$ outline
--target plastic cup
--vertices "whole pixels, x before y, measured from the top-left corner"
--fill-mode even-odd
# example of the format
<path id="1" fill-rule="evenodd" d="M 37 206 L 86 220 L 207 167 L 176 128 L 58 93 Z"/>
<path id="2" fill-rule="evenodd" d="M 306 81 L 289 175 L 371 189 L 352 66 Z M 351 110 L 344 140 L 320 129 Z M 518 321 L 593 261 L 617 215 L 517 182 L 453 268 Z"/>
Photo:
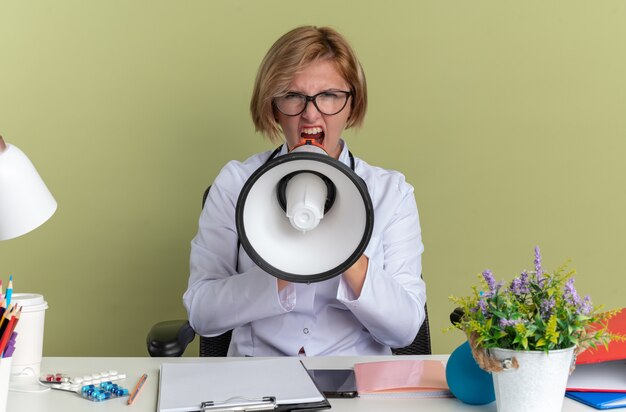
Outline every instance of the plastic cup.
<path id="1" fill-rule="evenodd" d="M 29 293 L 14 293 L 11 301 L 21 306 L 22 310 L 19 321 L 15 329 L 17 335 L 15 349 L 12 358 L 12 362 L 11 375 L 25 375 L 39 377 L 41 364 L 43 353 L 43 345 L 45 312 L 48 307 L 47 303 L 42 295 Z"/>
<path id="2" fill-rule="evenodd" d="M 8 358 L 1 358 L 0 361 L 0 412 L 6 412 L 10 377 L 12 358 L 10 357 Z"/>

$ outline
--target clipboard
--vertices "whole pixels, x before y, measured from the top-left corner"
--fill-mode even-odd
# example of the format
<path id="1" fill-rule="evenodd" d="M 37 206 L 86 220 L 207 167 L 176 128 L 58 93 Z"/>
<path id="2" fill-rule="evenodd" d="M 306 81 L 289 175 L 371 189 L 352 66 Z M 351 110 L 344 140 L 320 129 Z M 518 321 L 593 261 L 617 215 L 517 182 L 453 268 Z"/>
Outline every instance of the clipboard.
<path id="1" fill-rule="evenodd" d="M 174 363 L 165 363 L 161 364 L 157 411 L 162 412 L 181 412 L 204 411 L 208 412 L 237 411 L 298 411 L 324 409 L 330 408 L 330 404 L 326 398 L 319 390 L 299 359 L 295 358 L 261 359 L 242 358 L 231 361 L 201 361 Z"/>

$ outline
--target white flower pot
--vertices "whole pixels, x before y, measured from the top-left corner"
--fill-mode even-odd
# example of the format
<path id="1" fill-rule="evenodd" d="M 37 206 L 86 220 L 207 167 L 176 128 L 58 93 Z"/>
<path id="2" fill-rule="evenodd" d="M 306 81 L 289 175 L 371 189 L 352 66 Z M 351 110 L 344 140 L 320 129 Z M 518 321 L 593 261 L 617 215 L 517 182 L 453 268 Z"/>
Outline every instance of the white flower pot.
<path id="1" fill-rule="evenodd" d="M 546 353 L 542 351 L 518 351 L 497 348 L 489 350 L 490 356 L 500 360 L 516 358 L 519 364 L 519 369 L 511 369 L 493 373 L 494 388 L 498 412 L 561 412 L 569 371 L 572 364 L 574 347 L 566 349 L 550 351 Z"/>

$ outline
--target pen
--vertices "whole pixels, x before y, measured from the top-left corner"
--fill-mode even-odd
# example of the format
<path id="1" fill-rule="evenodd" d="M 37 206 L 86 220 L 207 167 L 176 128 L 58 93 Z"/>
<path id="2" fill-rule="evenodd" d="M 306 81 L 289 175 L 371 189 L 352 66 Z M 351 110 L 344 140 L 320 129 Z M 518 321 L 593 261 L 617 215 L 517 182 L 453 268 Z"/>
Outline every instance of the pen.
<path id="1" fill-rule="evenodd" d="M 147 374 L 144 373 L 139 379 L 139 380 L 136 385 L 129 397 L 128 402 L 127 400 L 127 405 L 131 405 L 134 401 L 140 392 L 144 384 L 147 379 Z"/>

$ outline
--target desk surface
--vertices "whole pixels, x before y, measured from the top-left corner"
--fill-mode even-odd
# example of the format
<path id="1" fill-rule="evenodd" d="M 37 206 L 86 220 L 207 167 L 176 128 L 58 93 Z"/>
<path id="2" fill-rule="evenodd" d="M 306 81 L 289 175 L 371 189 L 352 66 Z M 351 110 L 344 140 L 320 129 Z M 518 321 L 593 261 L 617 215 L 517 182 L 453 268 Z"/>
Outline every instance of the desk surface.
<path id="1" fill-rule="evenodd" d="M 111 412 L 118 411 L 133 412 L 156 411 L 160 363 L 166 362 L 214 362 L 240 360 L 245 361 L 246 358 L 92 358 L 70 357 L 46 357 L 42 364 L 42 373 L 65 373 L 75 376 L 107 370 L 116 370 L 128 376 L 122 385 L 132 389 L 142 373 L 148 373 L 148 378 L 145 387 L 132 406 L 126 406 L 126 398 L 109 400 L 104 402 L 93 402 L 83 399 L 78 395 L 65 391 L 51 390 L 41 393 L 29 393 L 9 392 L 7 411 L 61 411 L 68 412 L 101 411 Z M 396 412 L 409 412 L 423 411 L 436 412 L 459 411 L 496 412 L 495 402 L 485 406 L 473 406 L 464 404 L 453 398 L 400 400 L 356 399 L 330 399 L 333 411 L 346 412 L 350 411 L 369 412 L 389 410 Z M 308 368 L 350 368 L 356 362 L 387 360 L 391 357 L 313 357 L 301 359 Z M 596 410 L 569 399 L 565 399 L 563 411 L 571 412 Z M 444 355 L 413 356 L 410 358 L 447 359 Z"/>

